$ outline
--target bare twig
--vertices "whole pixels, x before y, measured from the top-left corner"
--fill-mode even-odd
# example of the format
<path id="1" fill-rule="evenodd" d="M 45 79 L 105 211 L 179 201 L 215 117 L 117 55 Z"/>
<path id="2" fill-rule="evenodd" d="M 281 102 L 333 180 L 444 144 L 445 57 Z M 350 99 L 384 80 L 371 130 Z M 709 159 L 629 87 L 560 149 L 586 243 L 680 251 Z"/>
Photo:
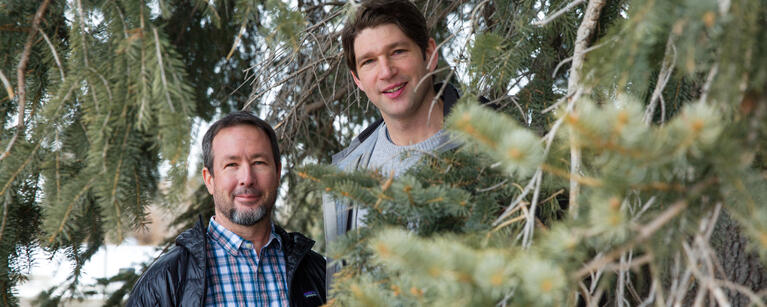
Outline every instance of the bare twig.
<path id="1" fill-rule="evenodd" d="M 480 189 L 476 189 L 476 192 L 482 193 L 494 190 L 504 185 L 508 182 L 508 177 L 500 182 L 492 186 L 485 188 Z"/>
<path id="2" fill-rule="evenodd" d="M 603 0 L 589 0 L 589 1 L 583 20 L 578 29 L 575 43 L 572 64 L 570 71 L 570 76 L 568 82 L 568 94 L 572 94 L 581 84 L 580 71 L 584 63 L 586 53 L 590 38 L 596 26 L 600 11 L 607 1 Z"/>
<path id="3" fill-rule="evenodd" d="M 592 35 L 597 23 L 601 9 L 605 4 L 606 0 L 589 0 L 583 20 L 577 31 L 573 57 L 568 84 L 568 96 L 574 94 L 581 85 L 580 74 L 585 58 L 586 50 L 589 43 L 589 39 Z M 581 175 L 581 150 L 575 139 L 575 134 L 573 133 L 570 138 L 570 152 L 571 156 L 570 173 L 573 175 Z M 578 204 L 577 200 L 580 194 L 580 185 L 575 179 L 570 179 L 569 211 L 571 218 L 577 217 L 578 208 Z"/>
<path id="4" fill-rule="evenodd" d="M 244 105 L 242 111 L 248 109 L 252 103 L 265 94 L 271 90 L 298 76 L 300 74 L 313 67 L 325 61 L 323 59 L 319 59 L 309 64 L 290 74 L 284 78 L 274 83 L 268 87 L 262 90 L 256 95 L 252 95 Z M 340 52 L 332 57 L 339 57 L 343 55 Z"/>
<path id="5" fill-rule="evenodd" d="M 707 102 L 710 89 L 714 79 L 718 72 L 718 63 L 717 63 L 712 66 L 712 67 L 707 76 L 703 87 L 702 90 L 700 101 L 705 102 Z"/>
<path id="6" fill-rule="evenodd" d="M 552 14 L 541 21 L 535 21 L 531 23 L 534 26 L 543 26 L 549 23 L 558 17 L 562 15 L 570 10 L 576 6 L 584 2 L 586 0 L 574 0 L 574 1 L 568 4 L 568 5 Z"/>
<path id="7" fill-rule="evenodd" d="M 602 257 L 595 258 L 573 274 L 574 277 L 579 278 L 594 270 L 602 267 L 613 261 L 617 257 L 619 257 L 622 253 L 647 240 L 656 232 L 672 220 L 687 208 L 688 204 L 687 198 L 695 197 L 712 184 L 718 181 L 716 178 L 710 178 L 701 182 L 690 188 L 686 196 L 676 201 L 653 219 L 652 221 L 645 225 L 637 228 L 637 233 L 634 239 L 613 250 L 609 253 Z"/>
<path id="8" fill-rule="evenodd" d="M 535 182 L 537 177 L 542 175 L 542 170 L 539 168 L 533 176 L 533 177 L 525 187 L 521 193 L 514 199 L 501 215 L 494 221 L 492 225 L 496 226 L 502 223 L 504 219 L 506 219 L 510 214 L 514 212 L 514 210 L 517 206 L 527 195 L 534 187 Z"/>
<path id="9" fill-rule="evenodd" d="M 718 283 L 712 277 L 704 275 L 698 268 L 698 259 L 690 246 L 685 241 L 681 244 L 688 259 L 688 267 L 693 273 L 697 280 L 701 281 L 701 284 L 711 292 L 716 300 L 719 306 L 723 306 L 727 307 L 731 306 L 730 302 L 727 299 Z M 702 296 L 697 296 L 695 305 L 699 307 L 702 303 Z"/>
<path id="10" fill-rule="evenodd" d="M 654 301 L 656 289 L 657 289 L 658 285 L 657 279 L 653 278 L 652 281 L 650 292 L 647 297 L 638 307 L 645 307 L 652 303 Z"/>
<path id="11" fill-rule="evenodd" d="M 2 81 L 8 96 L 11 101 L 15 96 L 13 90 L 13 89 L 10 83 L 1 69 L 0 72 L 0 81 Z"/>
<path id="12" fill-rule="evenodd" d="M 535 181 L 535 188 L 531 205 L 529 212 L 526 212 L 526 221 L 525 228 L 523 234 L 523 242 L 522 244 L 524 248 L 529 248 L 532 243 L 532 241 L 535 223 L 535 213 L 537 206 L 543 174 L 540 174 Z"/>
<path id="13" fill-rule="evenodd" d="M 248 20 L 248 18 L 243 18 L 243 21 L 240 27 L 239 33 L 238 34 L 229 52 L 226 57 L 226 60 L 229 60 L 239 45 L 241 38 L 245 31 Z M 247 7 L 245 14 L 246 17 L 249 13 L 251 7 Z"/>
<path id="14" fill-rule="evenodd" d="M 77 6 L 77 10 L 79 18 L 79 23 L 81 30 L 81 35 L 85 35 L 86 33 L 84 24 L 85 22 L 84 16 L 82 8 L 81 0 L 77 0 L 76 2 Z M 85 37 L 84 36 L 81 40 L 83 51 L 83 52 L 84 63 L 87 68 L 89 66 L 88 55 L 88 51 Z"/>
<path id="15" fill-rule="evenodd" d="M 603 42 L 588 48 L 584 50 L 583 51 L 584 54 L 588 53 L 594 50 L 602 47 L 609 43 L 610 43 L 614 42 L 618 40 L 618 37 L 616 36 Z M 567 63 L 573 60 L 573 56 L 571 56 L 558 63 L 558 64 L 553 71 L 552 76 L 552 78 L 554 78 L 561 67 L 562 66 Z M 543 112 L 543 113 L 547 112 L 548 108 Z"/>
<path id="16" fill-rule="evenodd" d="M 659 100 L 663 101 L 662 93 L 668 82 L 675 66 L 677 53 L 674 43 L 675 36 L 672 32 L 668 37 L 665 54 L 658 77 L 650 102 L 647 107 L 644 116 L 644 122 L 649 125 L 652 121 L 655 110 Z M 662 107 L 665 112 L 665 104 L 662 102 Z M 666 117 L 662 116 L 662 120 Z"/>
<path id="17" fill-rule="evenodd" d="M 628 265 L 627 254 L 631 252 L 631 250 L 628 251 L 621 254 L 619 262 L 618 276 L 618 280 L 616 286 L 616 296 L 615 298 L 617 307 L 623 307 L 625 299 L 625 287 L 627 277 L 626 273 Z"/>

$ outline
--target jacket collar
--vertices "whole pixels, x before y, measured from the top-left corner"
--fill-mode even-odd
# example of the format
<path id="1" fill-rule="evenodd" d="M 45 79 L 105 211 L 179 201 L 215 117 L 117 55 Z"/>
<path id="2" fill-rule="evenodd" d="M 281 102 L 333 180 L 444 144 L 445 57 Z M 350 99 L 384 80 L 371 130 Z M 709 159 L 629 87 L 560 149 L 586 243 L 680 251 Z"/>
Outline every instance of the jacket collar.
<path id="1" fill-rule="evenodd" d="M 205 222 L 200 214 L 197 221 L 193 227 L 181 233 L 176 239 L 176 245 L 183 247 L 188 250 L 191 255 L 198 261 L 201 263 L 206 263 L 205 259 L 207 252 L 206 239 L 205 241 L 206 231 Z"/>

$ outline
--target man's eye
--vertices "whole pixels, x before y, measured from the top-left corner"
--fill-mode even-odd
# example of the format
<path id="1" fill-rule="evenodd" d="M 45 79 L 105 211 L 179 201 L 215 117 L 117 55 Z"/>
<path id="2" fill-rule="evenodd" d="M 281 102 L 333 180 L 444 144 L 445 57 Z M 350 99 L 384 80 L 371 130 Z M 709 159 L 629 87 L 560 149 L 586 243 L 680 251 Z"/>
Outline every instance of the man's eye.
<path id="1" fill-rule="evenodd" d="M 373 60 L 369 59 L 361 61 L 359 65 L 362 66 L 364 66 L 373 62 Z"/>
<path id="2" fill-rule="evenodd" d="M 235 167 L 238 165 L 235 163 L 229 163 L 224 166 L 225 168 L 230 167 Z"/>
<path id="3" fill-rule="evenodd" d="M 393 51 L 392 54 L 401 54 L 407 52 L 407 50 L 403 49 L 397 49 Z"/>
<path id="4" fill-rule="evenodd" d="M 267 163 L 264 161 L 254 161 L 253 164 L 256 165 L 264 165 Z"/>

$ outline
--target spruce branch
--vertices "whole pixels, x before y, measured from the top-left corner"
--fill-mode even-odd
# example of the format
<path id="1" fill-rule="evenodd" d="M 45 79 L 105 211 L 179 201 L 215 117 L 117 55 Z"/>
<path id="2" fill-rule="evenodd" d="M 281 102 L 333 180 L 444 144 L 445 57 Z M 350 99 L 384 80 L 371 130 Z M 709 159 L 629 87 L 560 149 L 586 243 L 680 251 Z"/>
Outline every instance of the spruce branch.
<path id="1" fill-rule="evenodd" d="M 25 168 L 34 158 L 37 151 L 41 147 L 42 142 L 38 142 L 37 144 L 28 155 L 28 157 L 13 173 L 8 179 L 6 183 L 0 191 L 0 196 L 3 196 L 8 189 L 12 184 L 15 179 Z"/>
<path id="2" fill-rule="evenodd" d="M 117 229 L 117 236 L 119 242 L 123 240 L 121 217 L 122 219 L 122 216 L 119 203 L 117 199 L 118 185 L 119 180 L 120 182 L 121 169 L 123 162 L 125 158 L 126 147 L 131 128 L 129 124 L 125 129 L 123 141 L 121 147 L 121 156 L 117 162 L 117 166 L 114 172 L 113 185 L 111 191 L 111 202 L 114 206 L 115 212 L 114 218 L 116 223 Z"/>
<path id="3" fill-rule="evenodd" d="M 47 240 L 49 244 L 52 244 L 56 238 L 64 229 L 71 213 L 81 196 L 86 193 L 90 187 L 92 183 L 98 176 L 93 176 L 74 197 L 67 207 L 59 225 L 57 229 L 51 234 Z"/>
<path id="4" fill-rule="evenodd" d="M 60 173 L 61 169 L 60 164 L 60 158 L 61 152 L 62 151 L 58 150 L 54 152 L 55 160 L 55 173 L 56 195 L 56 200 L 57 204 L 60 200 L 61 194 L 61 182 Z M 60 131 L 56 130 L 55 138 L 55 142 L 58 143 L 59 141 L 59 132 Z"/>
<path id="5" fill-rule="evenodd" d="M 44 39 L 49 48 L 50 49 L 58 68 L 59 69 L 61 81 L 64 82 L 65 76 L 63 68 L 57 52 L 55 48 L 49 38 L 43 30 L 38 28 L 37 30 L 38 30 L 41 35 Z"/>
<path id="6" fill-rule="evenodd" d="M 101 80 L 108 95 L 109 100 L 112 101 L 113 98 L 109 83 L 104 76 L 95 69 L 91 67 L 88 67 L 89 70 L 97 76 Z"/>
<path id="7" fill-rule="evenodd" d="M 3 198 L 3 212 L 2 221 L 0 225 L 0 242 L 2 242 L 2 240 L 6 227 L 7 218 L 8 214 L 8 208 L 11 201 L 11 197 L 10 193 L 6 194 Z"/>
<path id="8" fill-rule="evenodd" d="M 44 0 L 36 12 L 32 23 L 32 27 L 29 32 L 20 60 L 17 66 L 17 76 L 18 116 L 16 130 L 12 138 L 7 145 L 5 151 L 0 156 L 0 161 L 4 160 L 10 153 L 14 145 L 25 128 L 24 118 L 25 114 L 26 94 L 25 73 L 31 51 L 32 45 L 34 44 L 35 38 L 34 38 L 38 31 L 40 22 L 49 3 L 49 0 Z M 2 75 L 3 82 L 7 89 L 10 85 L 4 75 Z M 13 94 L 9 90 L 9 97 L 13 100 Z"/>
<path id="9" fill-rule="evenodd" d="M 163 64 L 162 55 L 159 39 L 159 36 L 156 28 L 152 26 L 152 29 L 155 41 L 156 53 L 160 70 L 160 74 L 164 89 L 164 94 L 168 103 L 171 112 L 174 113 L 176 112 L 174 107 L 171 101 L 165 73 L 165 69 Z"/>

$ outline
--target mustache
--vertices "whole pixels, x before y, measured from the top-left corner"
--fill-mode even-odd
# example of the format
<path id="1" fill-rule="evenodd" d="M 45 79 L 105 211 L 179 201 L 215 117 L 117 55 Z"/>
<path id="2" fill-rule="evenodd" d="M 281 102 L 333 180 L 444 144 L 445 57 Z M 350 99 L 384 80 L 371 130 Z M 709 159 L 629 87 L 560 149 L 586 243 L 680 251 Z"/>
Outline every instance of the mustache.
<path id="1" fill-rule="evenodd" d="M 258 197 L 263 196 L 264 192 L 260 190 L 253 187 L 243 187 L 245 188 L 236 189 L 236 190 L 232 192 L 232 197 L 244 194 L 252 194 L 257 196 Z"/>

